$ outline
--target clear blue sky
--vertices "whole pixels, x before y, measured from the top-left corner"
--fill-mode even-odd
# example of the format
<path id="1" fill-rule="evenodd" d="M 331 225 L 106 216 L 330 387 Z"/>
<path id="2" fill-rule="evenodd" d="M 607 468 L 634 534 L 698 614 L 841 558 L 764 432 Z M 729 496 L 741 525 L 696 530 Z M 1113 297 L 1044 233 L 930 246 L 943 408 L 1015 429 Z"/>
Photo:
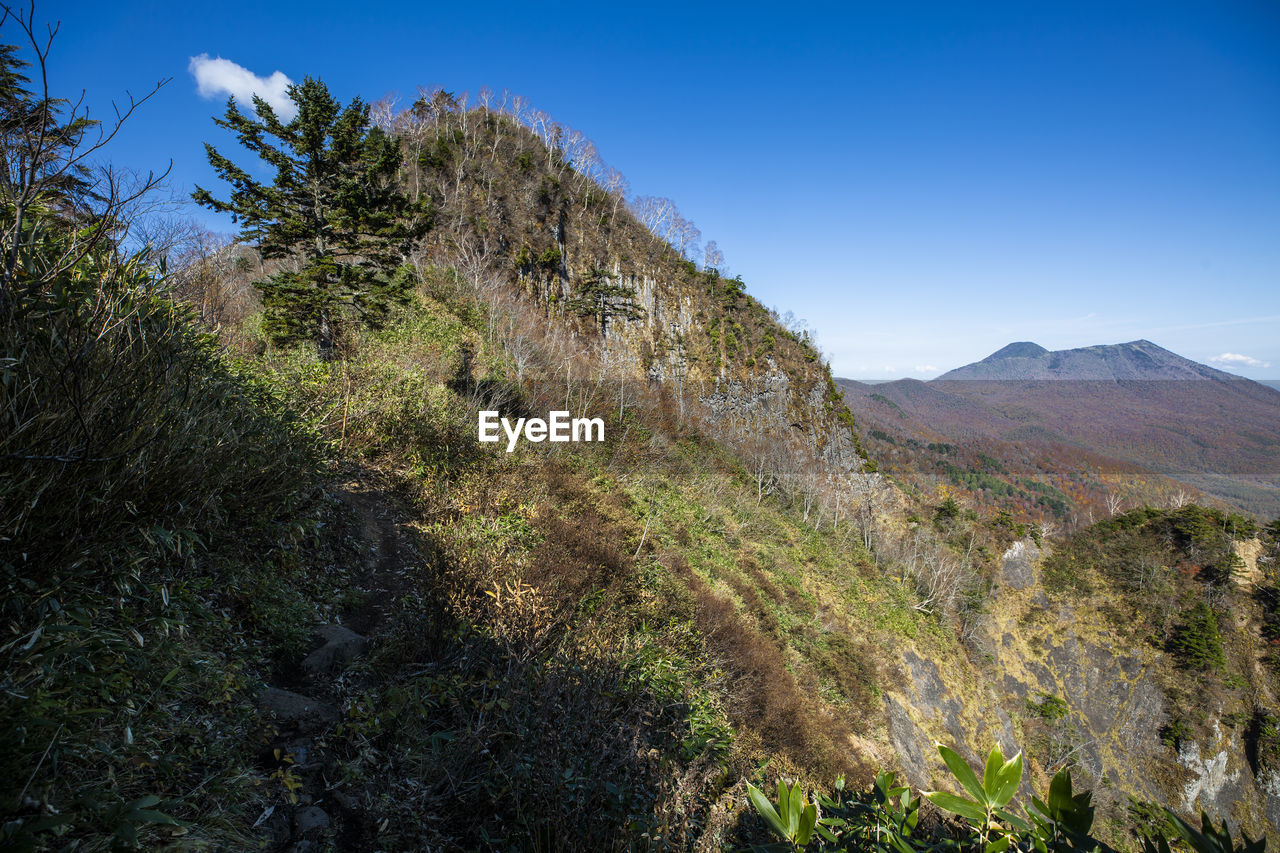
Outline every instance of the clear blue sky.
<path id="1" fill-rule="evenodd" d="M 43 3 L 37 15 L 63 21 L 50 70 L 56 91 L 86 91 L 96 107 L 166 76 L 174 79 L 130 124 L 111 152 L 115 163 L 145 168 L 173 162 L 178 185 L 213 184 L 200 143 L 230 144 L 210 122 L 222 101 L 201 99 L 187 67 L 202 52 L 231 60 L 259 75 L 320 76 L 341 97 L 411 94 L 422 84 L 458 91 L 507 88 L 594 139 L 604 158 L 627 175 L 636 193 L 669 196 L 720 247 L 757 299 L 809 319 L 839 376 L 928 376 L 973 361 L 1013 340 L 1032 340 L 1053 349 L 1147 338 L 1188 357 L 1257 378 L 1280 376 L 1280 5 L 1272 0 L 1018 2 L 695 4 L 345 2 L 185 4 L 127 1 Z"/>

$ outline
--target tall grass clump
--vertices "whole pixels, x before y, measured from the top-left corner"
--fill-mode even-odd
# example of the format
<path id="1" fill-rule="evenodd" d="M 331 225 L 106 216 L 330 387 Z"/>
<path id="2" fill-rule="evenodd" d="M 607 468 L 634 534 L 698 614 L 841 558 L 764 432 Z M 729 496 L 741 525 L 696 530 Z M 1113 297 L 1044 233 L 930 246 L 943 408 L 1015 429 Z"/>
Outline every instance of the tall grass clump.
<path id="1" fill-rule="evenodd" d="M 78 839 L 85 849 L 135 843 L 143 825 L 186 834 L 179 818 L 203 818 L 237 799 L 197 798 L 198 790 L 217 794 L 239 774 L 233 757 L 245 732 L 252 673 L 272 649 L 300 640 L 307 603 L 283 581 L 300 568 L 299 547 L 314 534 L 316 511 L 309 473 L 319 470 L 315 441 L 264 386 L 224 360 L 213 340 L 194 324 L 189 310 L 167 299 L 164 276 L 145 253 L 126 258 L 106 240 L 71 264 L 61 263 L 79 232 L 63 217 L 29 218 L 17 237 L 19 262 L 0 311 L 0 601 L 0 774 L 9 782 L 0 801 L 4 844 L 33 847 Z"/>

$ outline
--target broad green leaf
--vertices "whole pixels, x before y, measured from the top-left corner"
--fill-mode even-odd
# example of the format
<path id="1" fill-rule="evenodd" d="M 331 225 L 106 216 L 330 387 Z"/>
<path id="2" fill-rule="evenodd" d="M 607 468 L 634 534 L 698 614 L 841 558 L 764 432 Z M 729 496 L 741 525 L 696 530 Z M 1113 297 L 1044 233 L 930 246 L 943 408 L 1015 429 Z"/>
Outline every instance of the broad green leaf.
<path id="1" fill-rule="evenodd" d="M 988 796 L 993 795 L 999 786 L 999 774 L 1005 763 L 1001 748 L 997 744 L 990 751 L 986 761 L 983 778 L 983 788 Z"/>
<path id="2" fill-rule="evenodd" d="M 1002 853 L 1010 847 L 1011 838 L 1007 836 L 998 840 L 988 843 L 984 849 L 984 853 Z"/>
<path id="3" fill-rule="evenodd" d="M 786 828 L 773 805 L 761 790 L 748 783 L 748 796 L 759 814 L 774 831 L 783 838 L 789 838 Z"/>
<path id="4" fill-rule="evenodd" d="M 1219 846 L 1166 807 L 1164 810 L 1173 827 L 1180 837 L 1199 853 L 1217 853 Z M 1208 821 L 1202 817 L 1202 828 Z"/>
<path id="5" fill-rule="evenodd" d="M 938 750 L 944 761 L 965 790 L 975 801 L 985 805 L 988 801 L 987 794 L 979 782 L 974 772 L 964 760 L 953 750 L 938 743 Z"/>
<path id="6" fill-rule="evenodd" d="M 1092 794 L 1086 791 L 1074 796 L 1069 771 L 1064 769 L 1058 772 L 1051 781 L 1048 805 L 1041 803 L 1033 798 L 1033 803 L 1038 805 L 1048 818 L 1058 822 L 1074 832 L 1086 834 L 1091 830 L 1095 811 L 1091 806 Z"/>
<path id="7" fill-rule="evenodd" d="M 812 833 L 817 821 L 817 811 L 815 805 L 810 804 L 805 806 L 799 820 L 799 828 L 797 833 L 793 838 L 798 847 L 804 847 L 809 843 Z"/>
<path id="8" fill-rule="evenodd" d="M 1021 781 L 1023 770 L 1023 760 L 1022 753 L 1020 752 L 1003 764 L 996 774 L 997 787 L 991 794 L 989 802 L 997 806 L 1004 806 L 1013 798 Z"/>
<path id="9" fill-rule="evenodd" d="M 1047 803 L 1050 810 L 1046 814 L 1052 818 L 1057 818 L 1055 813 L 1070 809 L 1072 804 L 1072 783 L 1069 772 L 1064 769 L 1055 774 L 1051 781 Z"/>
<path id="10" fill-rule="evenodd" d="M 973 821 L 980 822 L 986 820 L 986 811 L 984 806 L 978 803 L 948 792 L 924 792 L 923 796 L 935 805 L 947 811 Z"/>
<path id="11" fill-rule="evenodd" d="M 1052 820 L 1051 808 L 1037 797 L 1032 795 L 1032 805 L 1029 811 L 1033 817 L 1039 816 L 1047 820 Z"/>
<path id="12" fill-rule="evenodd" d="M 789 789 L 781 780 L 779 784 L 780 798 L 780 812 L 787 829 L 787 838 L 791 840 L 795 839 L 799 829 L 801 807 L 798 782 Z"/>

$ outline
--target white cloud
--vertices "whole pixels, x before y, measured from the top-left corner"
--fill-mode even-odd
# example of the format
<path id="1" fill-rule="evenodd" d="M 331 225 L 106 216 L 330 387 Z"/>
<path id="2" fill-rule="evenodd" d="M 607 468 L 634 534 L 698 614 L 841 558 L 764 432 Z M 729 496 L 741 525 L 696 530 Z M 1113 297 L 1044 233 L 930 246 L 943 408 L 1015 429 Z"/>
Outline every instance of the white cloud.
<path id="1" fill-rule="evenodd" d="M 1269 362 L 1264 362 L 1260 360 L 1246 355 L 1228 352 L 1217 356 L 1211 357 L 1208 361 L 1219 364 L 1267 368 L 1271 366 Z"/>
<path id="2" fill-rule="evenodd" d="M 297 108 L 287 95 L 286 90 L 292 83 L 289 77 L 277 70 L 269 77 L 260 77 L 234 62 L 220 57 L 210 58 L 207 53 L 190 58 L 189 70 L 197 82 L 198 92 L 202 97 L 211 98 L 228 95 L 234 96 L 239 104 L 252 109 L 252 97 L 256 94 L 269 104 L 281 120 L 288 121 L 297 115 Z"/>
<path id="3" fill-rule="evenodd" d="M 916 365 L 914 369 L 916 373 L 928 373 L 937 372 L 938 368 L 933 365 Z"/>

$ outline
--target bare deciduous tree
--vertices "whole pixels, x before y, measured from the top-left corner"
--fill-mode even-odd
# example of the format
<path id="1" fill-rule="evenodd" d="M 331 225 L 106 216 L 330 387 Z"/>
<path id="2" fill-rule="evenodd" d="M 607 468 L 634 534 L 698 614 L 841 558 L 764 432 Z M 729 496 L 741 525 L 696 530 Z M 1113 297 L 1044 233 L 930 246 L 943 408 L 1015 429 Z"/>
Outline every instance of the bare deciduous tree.
<path id="1" fill-rule="evenodd" d="M 614 201 L 612 214 L 616 217 L 618 205 L 625 203 L 630 190 L 629 182 L 621 172 L 610 166 L 605 171 L 602 187 L 612 196 Z"/>
<path id="2" fill-rule="evenodd" d="M 394 129 L 396 121 L 395 107 L 399 98 L 393 94 L 387 94 L 370 105 L 370 123 L 388 133 Z"/>
<path id="3" fill-rule="evenodd" d="M 725 257 L 718 247 L 717 241 L 710 240 L 705 244 L 704 251 L 704 269 L 709 270 L 723 271 L 725 261 Z"/>
<path id="4" fill-rule="evenodd" d="M 91 118 L 83 91 L 77 101 L 51 97 L 48 85 L 48 60 L 59 25 L 50 25 L 44 35 L 36 35 L 34 2 L 24 12 L 0 3 L 0 28 L 10 24 L 17 26 L 35 58 L 31 64 L 16 57 L 16 47 L 6 48 L 0 58 L 12 84 L 0 107 L 0 201 L 11 211 L 0 239 L 0 312 L 74 266 L 101 245 L 119 226 L 117 215 L 121 209 L 144 196 L 168 174 L 150 174 L 141 181 L 130 181 L 126 174 L 108 167 L 93 167 L 94 156 L 111 141 L 135 111 L 169 81 L 161 80 L 141 99 L 128 95 L 127 106 L 113 105 L 114 119 L 104 124 Z M 69 220 L 84 215 L 89 227 L 69 229 L 59 255 L 47 259 L 38 276 L 18 276 L 19 251 L 31 226 L 32 213 Z M 23 87 L 31 81 L 22 71 L 30 66 L 36 77 L 34 93 Z"/>

